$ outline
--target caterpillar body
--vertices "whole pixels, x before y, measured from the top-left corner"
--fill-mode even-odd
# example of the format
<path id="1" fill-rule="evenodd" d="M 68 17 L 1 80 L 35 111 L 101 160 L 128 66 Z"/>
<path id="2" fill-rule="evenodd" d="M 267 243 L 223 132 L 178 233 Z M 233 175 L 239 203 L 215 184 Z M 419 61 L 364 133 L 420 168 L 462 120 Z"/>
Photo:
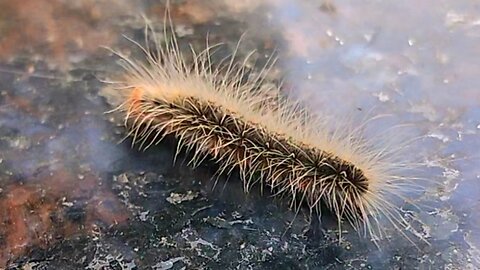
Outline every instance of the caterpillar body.
<path id="1" fill-rule="evenodd" d="M 377 238 L 383 233 L 379 220 L 382 216 L 399 230 L 407 228 L 409 224 L 390 197 L 402 197 L 402 191 L 411 186 L 408 178 L 400 174 L 405 165 L 393 162 L 397 148 L 371 147 L 370 143 L 362 138 L 361 128 L 343 128 L 332 130 L 325 119 L 308 111 L 297 103 L 281 96 L 279 86 L 265 86 L 264 81 L 272 61 L 256 76 L 246 76 L 245 61 L 237 61 L 236 51 L 226 60 L 218 64 L 211 64 L 212 47 L 207 45 L 207 49 L 197 54 L 193 49 L 189 58 L 183 55 L 179 48 L 175 35 L 162 43 L 159 37 L 154 35 L 155 47 L 148 46 L 148 36 L 154 31 L 147 27 L 145 32 L 146 42 L 145 47 L 132 40 L 144 53 L 145 59 L 130 58 L 114 51 L 120 58 L 125 72 L 118 88 L 127 92 L 119 110 L 123 112 L 128 133 L 142 149 L 158 143 L 167 136 L 174 136 L 178 142 L 177 154 L 182 148 L 193 153 L 192 164 L 196 165 L 208 158 L 219 164 L 218 174 L 227 174 L 238 168 L 246 190 L 256 183 L 270 187 L 275 194 L 289 195 L 294 206 L 305 204 L 318 213 L 322 204 L 332 212 L 340 225 L 346 221 L 356 230 Z"/>

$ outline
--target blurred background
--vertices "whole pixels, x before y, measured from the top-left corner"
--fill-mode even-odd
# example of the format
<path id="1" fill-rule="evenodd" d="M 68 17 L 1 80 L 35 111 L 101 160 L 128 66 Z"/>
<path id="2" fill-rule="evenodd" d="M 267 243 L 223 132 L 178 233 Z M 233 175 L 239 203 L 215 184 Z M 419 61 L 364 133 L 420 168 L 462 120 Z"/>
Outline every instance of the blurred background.
<path id="1" fill-rule="evenodd" d="M 287 199 L 275 198 L 258 187 L 245 195 L 238 175 L 234 174 L 214 185 L 215 166 L 207 163 L 193 170 L 182 157 L 173 165 L 175 143 L 169 140 L 144 152 L 138 151 L 125 136 L 120 117 L 117 113 L 104 114 L 116 104 L 114 93 L 105 90 L 105 82 L 119 73 L 118 59 L 103 47 L 109 47 L 128 55 L 140 55 L 139 49 L 121 35 L 144 43 L 144 14 L 162 36 L 166 1 L 142 0 L 134 1 L 0 0 L 0 269 L 387 269 L 478 269 L 480 265 L 480 88 L 480 45 L 480 2 L 472 0 L 381 1 L 331 0 L 246 0 L 170 1 L 171 20 L 182 50 L 188 52 L 190 43 L 197 51 L 205 47 L 207 34 L 210 44 L 224 43 L 216 57 L 220 59 L 232 52 L 244 33 L 238 53 L 242 57 L 255 50 L 254 58 L 245 64 L 255 73 L 273 54 L 279 59 L 268 75 L 268 83 L 283 83 L 283 94 L 334 120 L 347 119 L 354 125 L 357 120 L 383 114 L 390 117 L 369 123 L 365 136 L 375 143 L 375 134 L 399 126 L 409 126 L 401 132 L 409 138 L 418 138 L 403 156 L 422 164 L 421 175 L 430 180 L 421 193 L 400 204 L 417 235 L 428 239 L 429 245 L 410 233 L 410 241 L 394 228 L 387 227 L 379 249 L 369 240 L 344 226 L 343 241 L 339 242 L 335 222 L 326 217 L 322 229 L 310 224 L 308 210 L 291 211 Z"/>

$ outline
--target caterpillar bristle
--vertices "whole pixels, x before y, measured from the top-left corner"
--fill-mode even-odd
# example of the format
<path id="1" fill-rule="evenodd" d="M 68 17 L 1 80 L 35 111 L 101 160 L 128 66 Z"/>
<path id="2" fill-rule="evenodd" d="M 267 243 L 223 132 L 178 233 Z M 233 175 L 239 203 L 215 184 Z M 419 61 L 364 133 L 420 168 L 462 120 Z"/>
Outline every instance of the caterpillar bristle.
<path id="1" fill-rule="evenodd" d="M 174 136 L 178 142 L 177 154 L 183 150 L 193 153 L 189 165 L 197 166 L 207 159 L 212 159 L 219 164 L 217 175 L 228 175 L 237 167 L 247 192 L 255 184 L 270 187 L 274 194 L 291 198 L 293 209 L 306 204 L 313 212 L 321 212 L 320 205 L 326 206 L 338 220 L 339 227 L 346 222 L 359 232 L 372 236 L 374 240 L 382 237 L 383 233 L 379 218 L 383 217 L 404 235 L 409 225 L 398 206 L 391 201 L 390 197 L 403 198 L 403 193 L 411 188 L 412 181 L 398 173 L 408 165 L 397 161 L 394 157 L 398 148 L 389 145 L 377 148 L 363 138 L 361 125 L 331 129 L 325 119 L 309 112 L 304 106 L 283 97 L 278 86 L 264 86 L 264 80 L 276 60 L 272 57 L 256 76 L 246 76 L 245 62 L 254 54 L 249 54 L 242 60 L 237 59 L 238 46 L 230 56 L 215 65 L 211 61 L 213 46 L 207 45 L 205 50 L 198 53 L 192 48 L 190 58 L 185 57 L 180 50 L 174 34 L 162 44 L 149 27 L 145 29 L 146 45 L 142 46 L 134 40 L 128 39 L 142 50 L 147 61 L 133 59 L 114 51 L 122 60 L 124 70 L 123 81 L 118 87 L 128 91 L 124 102 L 118 109 L 123 112 L 128 134 L 142 150 L 160 142 L 167 136 Z M 149 46 L 148 37 L 154 40 L 155 48 Z"/>

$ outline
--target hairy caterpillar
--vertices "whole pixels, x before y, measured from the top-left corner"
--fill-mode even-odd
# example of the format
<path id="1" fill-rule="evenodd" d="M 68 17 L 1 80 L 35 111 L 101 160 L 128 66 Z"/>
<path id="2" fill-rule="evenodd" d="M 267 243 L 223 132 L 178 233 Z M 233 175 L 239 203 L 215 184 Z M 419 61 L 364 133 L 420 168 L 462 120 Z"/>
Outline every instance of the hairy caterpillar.
<path id="1" fill-rule="evenodd" d="M 121 59 L 121 64 L 125 71 L 117 87 L 126 92 L 124 101 L 118 109 L 124 113 L 125 124 L 134 142 L 144 149 L 158 143 L 167 136 L 174 136 L 178 142 L 177 154 L 182 149 L 193 152 L 192 164 L 197 165 L 208 157 L 219 164 L 219 174 L 227 174 L 238 167 L 246 190 L 256 183 L 268 186 L 277 194 L 288 195 L 294 207 L 304 203 L 316 212 L 320 212 L 320 206 L 324 205 L 336 216 L 339 226 L 346 221 L 354 228 L 376 238 L 382 235 L 382 227 L 378 219 L 384 218 L 401 231 L 410 225 L 391 198 L 403 198 L 402 192 L 416 186 L 401 172 L 407 164 L 397 162 L 395 154 L 403 145 L 396 147 L 374 147 L 361 137 L 361 125 L 356 128 L 331 129 L 325 119 L 308 111 L 293 101 L 280 97 L 280 87 L 264 87 L 264 79 L 271 66 L 271 60 L 258 76 L 247 77 L 244 65 L 250 55 L 242 61 L 237 61 L 236 51 L 221 63 L 215 64 L 211 62 L 212 47 L 208 46 L 205 50 L 198 53 L 192 49 L 190 58 L 186 58 L 181 52 L 175 35 L 162 43 L 158 36 L 153 35 L 155 46 L 150 48 L 148 40 L 153 30 L 147 27 L 145 31 L 146 46 L 142 46 L 134 40 L 130 40 L 143 51 L 146 60 L 130 58 L 114 51 Z"/>

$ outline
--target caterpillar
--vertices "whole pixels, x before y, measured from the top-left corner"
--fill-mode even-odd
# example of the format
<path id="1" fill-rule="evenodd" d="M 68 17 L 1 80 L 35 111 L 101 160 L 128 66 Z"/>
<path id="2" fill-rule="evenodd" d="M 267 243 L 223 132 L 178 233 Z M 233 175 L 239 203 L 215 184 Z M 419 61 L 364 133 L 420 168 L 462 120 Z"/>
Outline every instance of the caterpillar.
<path id="1" fill-rule="evenodd" d="M 124 92 L 123 101 L 117 110 L 123 112 L 124 124 L 133 143 L 144 149 L 159 143 L 167 136 L 175 137 L 178 143 L 177 154 L 183 150 L 193 153 L 190 163 L 195 167 L 208 158 L 219 164 L 218 175 L 229 174 L 235 169 L 239 170 L 246 192 L 256 183 L 270 188 L 275 195 L 285 195 L 290 198 L 293 206 L 307 205 L 311 211 L 321 214 L 321 206 L 325 206 L 335 216 L 339 227 L 346 222 L 356 230 L 377 239 L 382 236 L 381 219 L 385 219 L 401 232 L 410 226 L 393 198 L 404 199 L 403 193 L 416 185 L 411 182 L 417 178 L 407 178 L 401 173 L 407 163 L 399 163 L 396 154 L 403 146 L 392 147 L 374 146 L 362 136 L 362 125 L 353 128 L 346 126 L 332 130 L 326 118 L 311 112 L 299 103 L 281 95 L 281 87 L 264 83 L 275 61 L 272 57 L 257 76 L 247 76 L 245 63 L 252 54 L 247 55 L 242 61 L 237 59 L 238 46 L 230 56 L 217 63 L 212 63 L 212 54 L 215 47 L 208 44 L 203 51 L 196 52 L 193 48 L 188 56 L 179 50 L 179 44 L 174 32 L 169 39 L 165 26 L 163 42 L 149 25 L 145 29 L 145 45 L 141 46 L 137 41 L 127 38 L 143 52 L 144 58 L 128 57 L 117 51 L 111 51 L 119 57 L 124 71 L 115 87 Z M 149 45 L 149 40 L 153 40 L 154 46 Z"/>

